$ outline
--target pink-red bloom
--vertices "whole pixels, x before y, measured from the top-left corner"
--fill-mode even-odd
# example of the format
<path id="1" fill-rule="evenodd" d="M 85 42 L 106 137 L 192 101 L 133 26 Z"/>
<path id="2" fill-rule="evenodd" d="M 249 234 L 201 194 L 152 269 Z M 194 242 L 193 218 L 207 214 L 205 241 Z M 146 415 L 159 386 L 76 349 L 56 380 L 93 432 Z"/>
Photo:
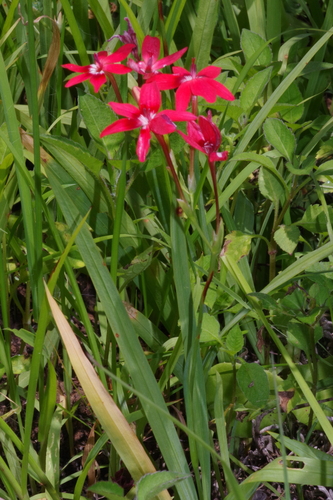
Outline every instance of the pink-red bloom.
<path id="1" fill-rule="evenodd" d="M 221 133 L 219 129 L 212 120 L 211 112 L 208 112 L 208 117 L 199 116 L 199 123 L 193 122 L 189 122 L 187 125 L 187 135 L 180 131 L 178 132 L 188 144 L 206 154 L 210 162 L 221 161 L 225 161 L 228 157 L 228 151 L 218 152 L 221 142 Z"/>
<path id="2" fill-rule="evenodd" d="M 159 72 L 159 70 L 173 63 L 177 60 L 186 52 L 187 48 L 182 49 L 173 54 L 160 59 L 159 60 L 160 48 L 160 42 L 159 38 L 147 35 L 144 39 L 142 47 L 142 61 L 136 62 L 130 58 L 127 63 L 130 68 L 138 73 L 143 75 L 144 79 L 146 79 Z"/>
<path id="3" fill-rule="evenodd" d="M 114 64 L 118 63 L 127 57 L 131 51 L 136 46 L 133 44 L 126 44 L 113 53 L 109 55 L 106 51 L 102 51 L 94 55 L 94 64 L 83 66 L 72 64 L 64 64 L 62 67 L 81 74 L 73 77 L 66 83 L 65 87 L 70 87 L 84 81 L 89 80 L 93 86 L 96 94 L 102 85 L 106 82 L 106 76 L 108 73 L 113 74 L 124 74 L 128 73 L 132 70 L 123 64 Z"/>
<path id="4" fill-rule="evenodd" d="M 176 95 L 176 108 L 180 110 L 186 110 L 192 96 L 202 96 L 207 102 L 212 103 L 216 101 L 217 96 L 230 101 L 235 99 L 234 95 L 222 84 L 214 80 L 221 72 L 221 68 L 214 66 L 208 66 L 197 73 L 196 64 L 192 61 L 190 71 L 180 67 L 172 67 L 173 75 L 163 74 L 153 75 L 149 81 L 154 81 L 160 90 L 165 90 L 177 88 Z"/>
<path id="5" fill-rule="evenodd" d="M 174 132 L 177 128 L 173 121 L 184 121 L 195 120 L 196 116 L 191 113 L 171 110 L 165 110 L 159 111 L 161 104 L 161 100 L 160 93 L 155 83 L 151 84 L 144 84 L 140 90 L 139 105 L 138 107 L 131 104 L 125 104 L 114 102 L 109 103 L 114 112 L 125 117 L 116 121 L 104 129 L 100 135 L 102 137 L 115 133 L 133 130 L 139 127 L 140 131 L 136 151 L 139 161 L 144 162 L 150 147 L 151 132 L 157 135 L 162 135 Z"/>

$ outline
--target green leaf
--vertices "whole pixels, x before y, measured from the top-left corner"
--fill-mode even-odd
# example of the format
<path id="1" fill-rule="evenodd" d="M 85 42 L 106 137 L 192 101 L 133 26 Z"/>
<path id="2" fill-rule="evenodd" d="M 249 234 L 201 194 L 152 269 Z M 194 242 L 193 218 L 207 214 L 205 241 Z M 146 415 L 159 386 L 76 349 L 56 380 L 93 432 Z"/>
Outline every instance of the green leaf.
<path id="1" fill-rule="evenodd" d="M 290 161 L 292 161 L 296 146 L 296 140 L 294 135 L 290 129 L 286 126 L 284 122 L 276 118 L 268 118 L 265 122 L 263 126 L 264 133 L 267 141 L 276 149 L 286 158 Z"/>
<path id="2" fill-rule="evenodd" d="M 118 275 L 125 281 L 122 284 L 122 289 L 124 288 L 139 275 L 143 272 L 150 266 L 157 248 L 152 245 L 143 252 L 135 257 L 131 262 L 131 263 L 127 265 L 123 268 L 118 271 Z"/>
<path id="3" fill-rule="evenodd" d="M 88 150 L 83 147 L 79 144 L 67 138 L 51 136 L 52 135 L 41 135 L 40 137 L 42 144 L 47 146 L 49 144 L 70 154 L 76 158 L 95 175 L 99 175 L 98 174 L 103 165 L 103 162 L 90 154 Z"/>
<path id="4" fill-rule="evenodd" d="M 209 62 L 213 35 L 217 20 L 217 14 L 218 2 L 215 0 L 200 0 L 197 12 L 197 16 L 189 49 L 187 55 L 186 64 L 189 65 L 192 57 L 196 57 L 196 63 L 199 70 L 203 69 Z"/>
<path id="5" fill-rule="evenodd" d="M 115 121 L 116 117 L 110 107 L 95 97 L 89 94 L 84 95 L 79 97 L 79 108 L 83 119 L 89 132 L 95 141 L 100 145 L 104 143 L 108 149 L 113 150 L 120 144 L 124 137 L 124 133 L 119 133 L 108 135 L 101 139 L 100 134 L 106 127 Z"/>
<path id="6" fill-rule="evenodd" d="M 324 206 L 316 204 L 314 205 L 309 205 L 306 210 L 301 220 L 295 223 L 296 224 L 301 226 L 313 233 L 327 233 L 327 219 L 324 210 Z M 330 219 L 331 223 L 333 222 L 333 209 L 331 206 L 327 206 Z"/>
<path id="7" fill-rule="evenodd" d="M 283 202 L 285 196 L 284 187 L 273 173 L 269 170 L 261 166 L 259 173 L 259 177 L 258 181 L 259 189 L 262 195 L 266 198 L 270 200 L 277 206 L 279 202 Z"/>
<path id="8" fill-rule="evenodd" d="M 244 343 L 244 337 L 239 325 L 236 325 L 228 332 L 226 340 L 226 348 L 234 354 L 238 353 L 243 347 Z"/>
<path id="9" fill-rule="evenodd" d="M 166 37 L 167 45 L 170 46 L 172 39 L 173 41 L 174 34 L 177 28 L 181 15 L 186 3 L 186 0 L 174 0 L 172 4 L 171 8 L 165 23 Z"/>
<path id="10" fill-rule="evenodd" d="M 265 406 L 269 398 L 269 384 L 267 376 L 263 368 L 259 365 L 255 363 L 243 363 L 237 372 L 236 376 L 239 387 L 251 404 L 258 408 Z"/>
<path id="11" fill-rule="evenodd" d="M 245 56 L 246 61 L 259 49 L 266 44 L 266 41 L 259 35 L 247 29 L 243 29 L 241 36 L 241 46 Z M 268 66 L 272 60 L 272 56 L 270 48 L 266 46 L 255 62 L 254 65 Z"/>
<path id="12" fill-rule="evenodd" d="M 219 323 L 215 317 L 207 313 L 204 313 L 202 322 L 200 338 L 200 342 L 205 343 L 209 342 L 214 344 L 219 343 L 217 344 L 222 344 L 220 337 L 219 338 L 220 327 Z"/>
<path id="13" fill-rule="evenodd" d="M 190 475 L 180 474 L 178 472 L 160 471 L 155 473 L 147 474 L 140 479 L 137 485 L 137 500 L 149 500 L 165 489 L 171 488 L 176 483 L 190 477 Z"/>
<path id="14" fill-rule="evenodd" d="M 318 485 L 331 487 L 333 483 L 333 463 L 330 461 L 320 460 L 312 458 L 298 457 L 284 457 L 287 461 L 287 469 L 288 479 L 290 484 L 313 485 Z M 249 483 L 256 482 L 260 483 L 265 481 L 274 482 L 284 482 L 285 476 L 285 468 L 282 457 L 279 457 L 260 470 L 252 474 L 242 482 L 241 488 L 242 488 Z M 294 467 L 291 462 L 297 462 Z"/>
<path id="15" fill-rule="evenodd" d="M 312 335 L 309 325 L 293 322 L 292 321 L 288 323 L 287 330 L 287 338 L 289 343 L 302 350 L 309 356 L 312 352 L 312 344 L 311 340 L 310 335 Z M 315 344 L 321 339 L 322 335 L 322 328 L 315 328 L 313 332 L 314 336 L 313 342 Z"/>
<path id="16" fill-rule="evenodd" d="M 124 498 L 123 494 L 124 490 L 118 484 L 107 481 L 101 481 L 94 484 L 88 488 L 88 491 L 104 497 L 110 500 L 119 500 Z"/>
<path id="17" fill-rule="evenodd" d="M 248 254 L 250 250 L 252 237 L 249 235 L 244 234 L 239 231 L 232 231 L 231 233 L 226 235 L 224 244 L 222 252 L 224 256 L 225 255 L 231 254 L 236 261 L 240 260 L 240 259 Z"/>
<path id="18" fill-rule="evenodd" d="M 294 123 L 300 119 L 303 115 L 304 109 L 303 97 L 296 83 L 294 81 L 284 93 L 279 100 L 278 103 L 282 103 L 287 104 L 291 106 L 291 108 L 279 111 L 280 115 L 284 120 L 289 122 Z M 274 107 L 272 110 L 272 115 L 274 112 Z"/>
<path id="19" fill-rule="evenodd" d="M 328 461 L 333 461 L 333 457 L 329 454 L 318 449 L 309 446 L 305 443 L 291 439 L 286 436 L 283 436 L 284 445 L 290 450 L 299 456 L 321 460 Z M 269 432 L 270 436 L 271 435 L 281 443 L 281 438 L 279 434 L 273 432 Z"/>
<path id="20" fill-rule="evenodd" d="M 281 249 L 291 255 L 295 249 L 298 243 L 300 232 L 296 226 L 292 225 L 288 226 L 282 225 L 275 231 L 274 235 L 274 239 Z"/>
<path id="21" fill-rule="evenodd" d="M 248 81 L 246 85 L 241 94 L 240 101 L 241 106 L 243 110 L 248 112 L 255 104 L 261 96 L 263 91 L 271 77 L 272 67 L 269 67 L 257 73 L 252 77 Z"/>

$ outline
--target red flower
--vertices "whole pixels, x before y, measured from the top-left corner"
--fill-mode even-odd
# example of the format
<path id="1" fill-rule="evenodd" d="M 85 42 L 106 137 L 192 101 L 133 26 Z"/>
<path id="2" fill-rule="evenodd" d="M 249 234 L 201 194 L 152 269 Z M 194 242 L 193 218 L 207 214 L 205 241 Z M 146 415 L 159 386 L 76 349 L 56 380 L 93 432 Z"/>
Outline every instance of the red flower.
<path id="1" fill-rule="evenodd" d="M 195 122 L 189 122 L 187 125 L 187 129 L 188 135 L 186 135 L 180 131 L 178 132 L 188 144 L 206 154 L 210 162 L 221 161 L 225 161 L 228 157 L 228 151 L 218 152 L 221 142 L 221 135 L 220 131 L 216 125 L 212 120 L 211 112 L 208 112 L 208 117 L 199 116 L 199 124 Z"/>
<path id="2" fill-rule="evenodd" d="M 128 73 L 132 70 L 123 64 L 115 64 L 126 58 L 135 46 L 134 44 L 125 44 L 109 56 L 105 50 L 93 55 L 95 61 L 93 64 L 85 66 L 80 66 L 73 64 L 64 64 L 63 67 L 72 71 L 82 73 L 82 74 L 71 78 L 66 84 L 65 87 L 70 87 L 89 79 L 94 88 L 95 93 L 97 93 L 102 85 L 106 82 L 106 76 L 108 73 L 117 74 L 124 74 Z"/>
<path id="3" fill-rule="evenodd" d="M 221 68 L 214 66 L 208 66 L 197 73 L 196 64 L 192 62 L 190 71 L 180 67 L 172 67 L 173 75 L 161 74 L 152 76 L 150 80 L 156 82 L 160 90 L 166 90 L 179 87 L 176 93 L 176 108 L 180 110 L 186 110 L 190 102 L 191 96 L 202 96 L 207 102 L 212 103 L 216 101 L 217 96 L 230 101 L 235 99 L 232 93 L 223 85 L 214 79 L 220 74 Z"/>
<path id="4" fill-rule="evenodd" d="M 171 133 L 176 130 L 176 126 L 172 121 L 182 121 L 195 120 L 196 116 L 191 113 L 168 110 L 158 111 L 161 105 L 161 100 L 160 93 L 155 83 L 151 84 L 144 84 L 140 90 L 139 107 L 129 104 L 124 104 L 113 102 L 109 103 L 112 109 L 118 114 L 127 117 L 116 121 L 104 129 L 100 135 L 102 137 L 111 134 L 140 128 L 136 151 L 139 161 L 144 162 L 150 146 L 151 132 L 157 135 L 162 135 Z"/>
<path id="5" fill-rule="evenodd" d="M 138 73 L 143 75 L 145 79 L 150 77 L 166 66 L 171 64 L 177 60 L 186 52 L 187 48 L 182 49 L 171 55 L 165 57 L 158 60 L 159 55 L 160 51 L 160 40 L 156 37 L 152 37 L 148 35 L 144 39 L 142 47 L 142 55 L 143 61 L 137 62 L 131 59 L 128 60 L 128 65 L 130 68 Z"/>

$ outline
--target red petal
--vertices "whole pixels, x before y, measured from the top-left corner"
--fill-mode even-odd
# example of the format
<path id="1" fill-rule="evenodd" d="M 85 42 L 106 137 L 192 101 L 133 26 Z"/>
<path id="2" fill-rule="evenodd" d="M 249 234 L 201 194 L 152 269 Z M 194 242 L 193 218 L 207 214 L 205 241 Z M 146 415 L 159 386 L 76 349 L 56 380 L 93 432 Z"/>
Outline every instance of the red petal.
<path id="1" fill-rule="evenodd" d="M 66 64 L 62 65 L 63 68 L 68 69 L 74 72 L 78 72 L 82 73 L 89 72 L 90 65 L 82 66 L 81 66 L 74 64 L 68 63 L 70 64 Z"/>
<path id="2" fill-rule="evenodd" d="M 138 108 L 131 104 L 125 103 L 110 102 L 109 104 L 113 111 L 119 115 L 124 116 L 128 118 L 137 118 L 140 114 L 140 112 Z"/>
<path id="3" fill-rule="evenodd" d="M 172 69 L 173 73 L 178 75 L 185 76 L 189 76 L 192 74 L 189 71 L 184 68 L 175 66 Z"/>
<path id="4" fill-rule="evenodd" d="M 159 73 L 159 74 L 152 75 L 149 79 L 147 83 L 151 83 L 154 82 L 156 83 L 159 90 L 166 90 L 173 89 L 179 86 L 180 82 L 180 78 L 176 75 L 166 74 Z"/>
<path id="5" fill-rule="evenodd" d="M 161 103 L 160 91 L 155 83 L 151 83 L 147 84 L 144 84 L 141 89 L 140 96 L 140 109 L 145 108 L 154 112 L 156 112 L 159 110 Z"/>
<path id="6" fill-rule="evenodd" d="M 104 74 L 100 75 L 90 75 L 90 81 L 94 88 L 94 92 L 97 93 L 102 85 L 106 82 L 106 78 Z"/>
<path id="7" fill-rule="evenodd" d="M 105 128 L 101 133 L 100 136 L 101 138 L 107 135 L 120 132 L 129 131 L 139 127 L 140 123 L 135 119 L 130 119 L 124 118 L 116 121 L 110 125 Z"/>
<path id="8" fill-rule="evenodd" d="M 103 71 L 106 73 L 117 74 L 126 74 L 132 71 L 132 69 L 122 64 L 108 64 L 103 67 Z"/>
<path id="9" fill-rule="evenodd" d="M 192 94 L 191 89 L 191 81 L 181 84 L 180 86 L 176 92 L 176 109 L 180 111 L 184 111 L 187 109 Z"/>
<path id="10" fill-rule="evenodd" d="M 221 141 L 221 133 L 217 126 L 210 120 L 200 115 L 199 120 L 199 125 L 200 127 L 206 142 L 208 142 L 211 144 L 215 151 L 219 148 Z"/>
<path id="11" fill-rule="evenodd" d="M 214 88 L 217 95 L 226 100 L 232 101 L 236 99 L 235 98 L 233 94 L 222 84 L 214 80 L 210 80 L 210 85 Z"/>
<path id="12" fill-rule="evenodd" d="M 140 132 L 137 144 L 136 151 L 138 158 L 140 162 L 144 162 L 145 160 L 150 147 L 150 135 L 151 137 L 150 130 L 147 128 L 142 128 Z"/>
<path id="13" fill-rule="evenodd" d="M 107 56 L 105 62 L 110 63 L 114 63 L 119 62 L 126 58 L 130 53 L 134 47 L 137 47 L 133 44 L 125 44 L 118 49 L 113 53 Z"/>
<path id="14" fill-rule="evenodd" d="M 182 132 L 178 130 L 177 129 L 177 133 L 181 135 L 186 142 L 191 146 L 205 153 L 204 149 L 196 142 L 190 137 L 185 134 Z"/>
<path id="15" fill-rule="evenodd" d="M 142 47 L 142 57 L 145 62 L 147 62 L 151 57 L 153 60 L 153 62 L 157 60 L 159 56 L 160 50 L 160 40 L 156 37 L 152 37 L 148 35 L 144 38 L 144 39 Z"/>
<path id="16" fill-rule="evenodd" d="M 172 64 L 177 60 L 186 52 L 187 48 L 185 48 L 171 55 L 165 57 L 159 60 L 155 63 L 153 65 L 153 70 L 155 70 L 163 68 L 168 65 Z"/>
<path id="17" fill-rule="evenodd" d="M 211 78 L 216 78 L 221 72 L 221 68 L 214 66 L 209 66 L 205 68 L 198 72 L 197 76 L 201 76 Z"/>
<path id="18" fill-rule="evenodd" d="M 156 134 L 162 135 L 171 133 L 175 131 L 177 127 L 176 126 L 168 116 L 163 112 L 160 112 L 150 123 L 150 130 Z"/>
<path id="19" fill-rule="evenodd" d="M 85 73 L 77 76 L 72 77 L 65 85 L 66 88 L 73 86 L 82 82 L 89 79 L 90 77 L 89 73 Z"/>
<path id="20" fill-rule="evenodd" d="M 166 115 L 173 121 L 185 121 L 196 120 L 197 116 L 189 112 L 185 111 L 166 110 L 162 112 L 160 112 Z"/>
<path id="21" fill-rule="evenodd" d="M 213 85 L 214 81 L 210 79 L 202 77 L 203 78 L 198 78 L 194 79 L 190 82 L 192 94 L 198 96 L 202 96 L 207 102 L 211 103 L 215 102 L 217 94 Z"/>
<path id="22" fill-rule="evenodd" d="M 222 151 L 224 152 L 215 153 L 211 153 L 209 156 L 209 160 L 214 162 L 217 161 L 226 161 L 228 158 L 228 152 L 226 151 Z"/>
<path id="23" fill-rule="evenodd" d="M 199 145 L 201 148 L 205 141 L 205 140 L 204 136 L 200 127 L 196 122 L 189 122 L 187 125 L 187 131 L 188 135 L 191 139 L 193 141 Z"/>
<path id="24" fill-rule="evenodd" d="M 127 63 L 128 67 L 129 67 L 134 71 L 138 73 L 140 72 L 140 68 L 138 64 L 138 63 L 131 59 L 128 59 Z"/>

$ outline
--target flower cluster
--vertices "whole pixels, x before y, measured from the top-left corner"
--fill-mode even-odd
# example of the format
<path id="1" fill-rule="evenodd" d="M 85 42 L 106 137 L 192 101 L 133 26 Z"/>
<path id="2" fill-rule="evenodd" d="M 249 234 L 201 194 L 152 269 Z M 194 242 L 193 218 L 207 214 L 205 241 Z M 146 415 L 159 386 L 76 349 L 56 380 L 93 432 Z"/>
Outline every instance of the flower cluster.
<path id="1" fill-rule="evenodd" d="M 128 19 L 128 30 L 121 35 L 114 35 L 126 44 L 108 56 L 107 51 L 102 51 L 94 55 L 94 63 L 86 66 L 81 66 L 74 64 L 63 64 L 64 68 L 80 74 L 71 78 L 65 86 L 70 87 L 79 83 L 89 80 L 97 94 L 100 89 L 113 74 L 124 74 L 134 71 L 143 77 L 146 83 L 140 89 L 135 88 L 139 96 L 138 108 L 133 105 L 114 102 L 109 103 L 115 113 L 125 117 L 108 126 L 102 133 L 100 137 L 122 131 L 127 131 L 139 128 L 140 130 L 137 146 L 137 154 L 140 161 L 144 161 L 149 150 L 151 134 L 163 135 L 176 131 L 175 121 L 188 121 L 188 135 L 179 132 L 184 139 L 193 147 L 207 154 L 211 161 L 224 161 L 227 157 L 226 153 L 217 153 L 221 140 L 220 131 L 212 121 L 211 113 L 208 118 L 200 116 L 196 124 L 197 116 L 186 111 L 192 98 L 198 96 L 203 97 L 207 102 L 212 103 L 219 97 L 230 101 L 234 99 L 233 94 L 223 85 L 215 80 L 222 70 L 215 66 L 209 66 L 197 72 L 195 61 L 193 60 L 189 71 L 181 67 L 176 66 L 172 67 L 172 74 L 160 73 L 161 69 L 174 63 L 186 52 L 187 48 L 180 50 L 173 54 L 160 58 L 160 42 L 159 38 L 146 35 L 142 45 L 141 56 L 142 60 L 139 59 L 136 35 Z M 167 110 L 159 111 L 161 104 L 160 91 L 176 89 L 176 110 Z M 128 57 L 132 52 L 134 59 L 129 58 L 126 65 L 119 63 Z"/>
<path id="2" fill-rule="evenodd" d="M 128 30 L 121 35 L 113 35 L 125 44 L 112 54 L 102 51 L 94 55 L 94 63 L 86 66 L 79 66 L 75 64 L 64 64 L 63 67 L 79 74 L 73 77 L 66 83 L 67 87 L 89 80 L 96 94 L 109 79 L 113 86 L 118 102 L 108 103 L 115 113 L 123 117 L 106 127 L 101 133 L 101 137 L 115 133 L 140 129 L 136 150 L 139 161 L 144 162 L 148 153 L 153 133 L 163 149 L 169 169 L 176 183 L 180 196 L 185 199 L 163 135 L 177 131 L 190 146 L 206 154 L 212 174 L 215 194 L 216 192 L 215 161 L 225 161 L 228 156 L 227 152 L 218 152 L 221 142 L 221 132 L 213 121 L 211 111 L 207 117 L 198 115 L 198 97 L 202 97 L 209 103 L 214 103 L 218 97 L 230 101 L 234 100 L 233 94 L 222 84 L 215 79 L 222 73 L 220 67 L 208 66 L 198 72 L 194 58 L 189 71 L 179 66 L 172 66 L 172 73 L 161 73 L 162 69 L 174 63 L 186 52 L 186 48 L 160 58 L 161 44 L 159 38 L 147 35 L 143 41 L 140 58 L 136 34 L 127 18 Z M 135 71 L 139 76 L 139 82 L 144 81 L 143 86 L 132 88 L 132 95 L 138 106 L 123 102 L 113 74 L 124 74 Z M 175 89 L 176 110 L 165 109 L 161 110 L 161 91 Z M 176 121 L 187 121 L 187 134 L 177 130 Z M 126 65 L 119 63 L 131 55 L 134 58 L 129 58 Z M 192 104 L 191 112 L 186 110 Z M 190 164 L 190 178 L 193 171 Z M 218 199 L 216 203 L 218 209 Z"/>

